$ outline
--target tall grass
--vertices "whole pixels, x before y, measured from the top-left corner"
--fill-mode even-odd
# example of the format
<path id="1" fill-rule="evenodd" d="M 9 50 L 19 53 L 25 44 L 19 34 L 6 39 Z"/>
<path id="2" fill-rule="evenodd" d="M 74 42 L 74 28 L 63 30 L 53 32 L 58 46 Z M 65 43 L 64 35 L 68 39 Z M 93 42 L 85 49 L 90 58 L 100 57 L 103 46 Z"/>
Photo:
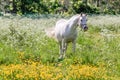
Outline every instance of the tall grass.
<path id="1" fill-rule="evenodd" d="M 34 17 L 22 17 L 16 16 L 4 17 L 0 17 L 0 64 L 6 65 L 15 64 L 21 64 L 26 63 L 27 60 L 44 64 L 50 66 L 59 66 L 60 64 L 64 65 L 59 69 L 64 70 L 71 65 L 86 65 L 104 68 L 106 69 L 106 75 L 110 78 L 106 78 L 109 79 L 116 80 L 120 78 L 120 69 L 119 71 L 120 65 L 120 57 L 119 59 L 120 53 L 120 16 L 113 16 L 107 15 L 105 16 L 88 16 L 88 23 L 89 29 L 87 32 L 83 32 L 78 27 L 78 36 L 77 40 L 76 53 L 71 53 L 71 45 L 70 43 L 67 51 L 66 56 L 66 57 L 63 61 L 59 62 L 57 61 L 59 53 L 58 46 L 57 42 L 53 39 L 49 38 L 46 36 L 44 30 L 47 28 L 52 27 L 56 24 L 54 23 L 61 17 L 53 17 L 55 16 L 45 18 L 37 16 L 40 18 Z M 64 76 L 68 74 L 67 71 L 64 75 Z M 98 79 L 96 78 L 90 78 L 91 80 L 94 79 Z M 74 77 L 70 79 L 75 79 Z M 84 79 L 84 77 L 80 79 Z M 105 79 L 100 78 L 103 80 Z M 73 73 L 72 73 L 70 74 L 75 74 Z"/>

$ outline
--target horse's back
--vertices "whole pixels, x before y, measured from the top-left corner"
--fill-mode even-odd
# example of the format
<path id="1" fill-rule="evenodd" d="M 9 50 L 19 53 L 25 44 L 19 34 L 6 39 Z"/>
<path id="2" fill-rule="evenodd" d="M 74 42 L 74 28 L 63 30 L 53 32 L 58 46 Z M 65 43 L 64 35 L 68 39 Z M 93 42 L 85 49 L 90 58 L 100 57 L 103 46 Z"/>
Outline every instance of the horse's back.
<path id="1" fill-rule="evenodd" d="M 61 19 L 57 21 L 56 24 L 57 25 L 62 23 L 66 23 L 68 21 L 65 19 Z"/>

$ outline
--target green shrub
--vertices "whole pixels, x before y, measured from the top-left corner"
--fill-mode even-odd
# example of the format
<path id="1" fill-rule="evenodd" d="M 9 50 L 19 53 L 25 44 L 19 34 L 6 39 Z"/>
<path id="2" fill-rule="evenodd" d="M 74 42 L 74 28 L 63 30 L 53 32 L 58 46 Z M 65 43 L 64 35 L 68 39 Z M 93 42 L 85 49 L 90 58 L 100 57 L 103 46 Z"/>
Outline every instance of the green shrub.
<path id="1" fill-rule="evenodd" d="M 75 2 L 73 5 L 73 9 L 74 9 L 76 13 L 81 13 L 82 12 L 87 13 L 91 13 L 98 14 L 99 12 L 99 10 L 95 7 L 90 6 L 92 5 L 87 5 L 80 2 L 78 3 L 79 2 Z"/>

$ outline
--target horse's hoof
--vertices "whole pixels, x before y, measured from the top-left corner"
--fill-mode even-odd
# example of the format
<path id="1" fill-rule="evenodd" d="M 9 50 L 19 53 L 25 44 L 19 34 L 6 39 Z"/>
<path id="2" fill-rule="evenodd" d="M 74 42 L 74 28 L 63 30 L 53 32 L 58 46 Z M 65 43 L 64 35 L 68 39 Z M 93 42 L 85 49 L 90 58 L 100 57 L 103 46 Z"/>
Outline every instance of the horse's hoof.
<path id="1" fill-rule="evenodd" d="M 58 59 L 58 63 L 59 62 L 63 60 L 63 57 L 59 57 Z"/>
<path id="2" fill-rule="evenodd" d="M 58 59 L 58 62 L 62 61 L 64 59 Z"/>

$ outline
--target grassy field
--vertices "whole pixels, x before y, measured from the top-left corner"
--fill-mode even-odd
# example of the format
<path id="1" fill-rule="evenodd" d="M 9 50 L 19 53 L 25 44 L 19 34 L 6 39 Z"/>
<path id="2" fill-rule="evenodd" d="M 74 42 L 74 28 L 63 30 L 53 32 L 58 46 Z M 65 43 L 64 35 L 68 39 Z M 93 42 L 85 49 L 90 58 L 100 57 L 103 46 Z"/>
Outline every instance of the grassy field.
<path id="1" fill-rule="evenodd" d="M 97 15 L 89 16 L 88 17 L 88 22 L 89 30 L 86 32 L 82 32 L 80 28 L 78 28 L 78 36 L 77 40 L 76 53 L 72 53 L 71 48 L 71 44 L 69 44 L 65 59 L 63 61 L 59 62 L 58 61 L 59 51 L 57 42 L 53 39 L 50 38 L 46 36 L 44 30 L 47 28 L 52 27 L 54 26 L 56 21 L 60 19 L 62 17 L 52 16 L 34 16 L 28 15 L 30 16 L 22 16 L 24 17 L 16 16 L 12 16 L 0 17 L 0 80 L 120 80 L 120 16 L 103 15 L 95 16 Z"/>

